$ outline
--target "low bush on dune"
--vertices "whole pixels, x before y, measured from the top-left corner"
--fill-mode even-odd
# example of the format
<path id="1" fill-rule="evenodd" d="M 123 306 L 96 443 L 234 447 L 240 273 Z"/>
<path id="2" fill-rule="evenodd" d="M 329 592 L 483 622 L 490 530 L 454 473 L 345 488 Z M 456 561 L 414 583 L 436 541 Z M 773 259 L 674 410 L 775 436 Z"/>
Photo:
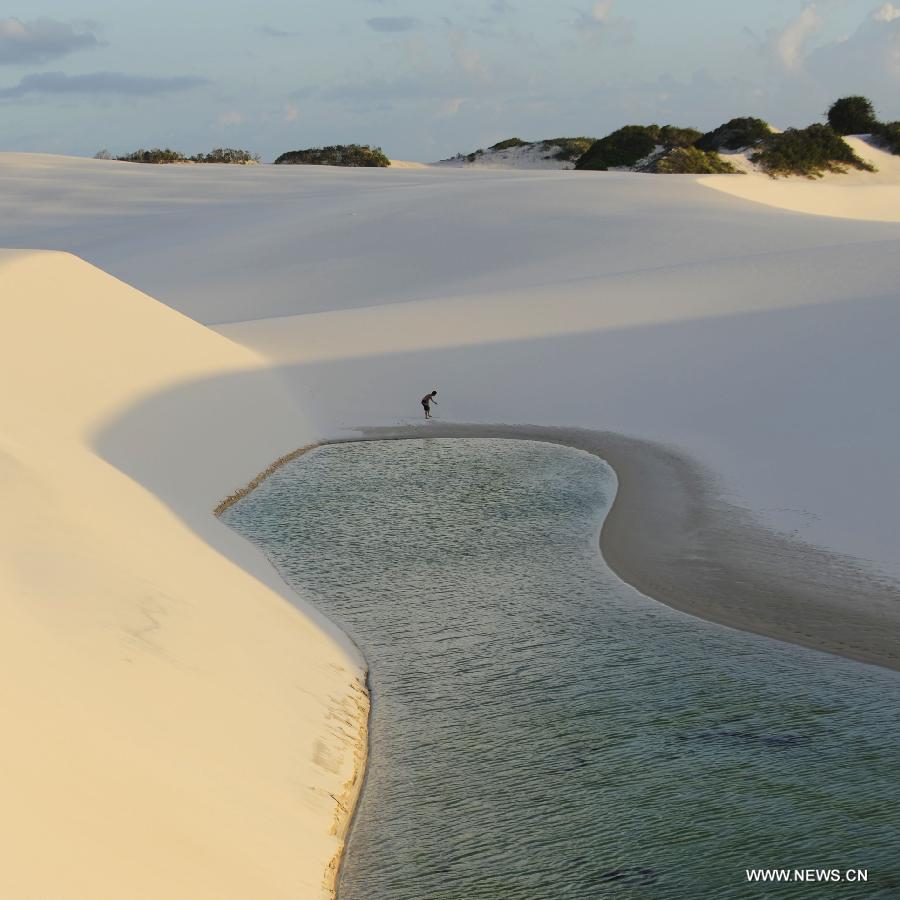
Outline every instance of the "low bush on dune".
<path id="1" fill-rule="evenodd" d="M 499 142 L 489 147 L 490 150 L 495 151 L 502 151 L 528 145 L 531 142 L 527 142 L 517 137 L 513 137 Z"/>
<path id="2" fill-rule="evenodd" d="M 190 162 L 212 164 L 210 163 L 229 164 L 254 164 L 260 162 L 260 156 L 245 150 L 230 148 L 217 148 L 206 154 L 198 154 L 190 157 Z"/>
<path id="3" fill-rule="evenodd" d="M 872 131 L 872 139 L 875 144 L 893 154 L 900 155 L 900 122 L 891 122 L 887 123 L 878 123 Z"/>
<path id="4" fill-rule="evenodd" d="M 213 163 L 228 164 L 254 164 L 260 161 L 260 156 L 245 150 L 230 148 L 217 148 L 206 154 L 198 154 L 188 157 L 181 153 L 168 148 L 164 149 L 157 148 L 149 150 L 140 149 L 126 155 L 117 157 L 118 161 L 123 161 L 150 164 L 165 164 L 186 163 L 209 164 Z M 105 149 L 94 156 L 99 159 L 112 159 L 111 155 Z"/>
<path id="5" fill-rule="evenodd" d="M 594 142 L 586 152 L 576 161 L 575 168 L 581 170 L 605 170 L 615 167 L 631 167 L 651 154 L 659 144 L 660 130 L 656 125 L 647 126 L 627 125 Z"/>
<path id="6" fill-rule="evenodd" d="M 184 162 L 188 161 L 182 153 L 168 149 L 155 148 L 153 149 L 139 149 L 128 154 L 116 158 L 120 161 L 123 161 L 150 164 L 170 164 Z"/>
<path id="7" fill-rule="evenodd" d="M 760 145 L 760 149 L 751 157 L 751 161 L 771 176 L 803 175 L 810 178 L 819 177 L 826 172 L 844 173 L 848 167 L 868 171 L 874 171 L 874 167 L 857 156 L 849 145 L 828 125 L 815 124 L 803 129 L 789 129 L 780 134 L 772 134 Z"/>
<path id="8" fill-rule="evenodd" d="M 878 121 L 873 104 L 864 96 L 855 95 L 841 98 L 832 104 L 827 113 L 829 125 L 840 135 L 870 135 L 872 143 L 893 154 L 900 155 L 900 122 L 882 123 Z"/>
<path id="9" fill-rule="evenodd" d="M 693 146 L 676 147 L 654 160 L 645 171 L 662 174 L 743 174 L 731 164 L 715 152 L 705 151 Z"/>
<path id="10" fill-rule="evenodd" d="M 688 148 L 701 137 L 701 132 L 696 129 L 670 125 L 660 126 L 653 124 L 648 126 L 628 125 L 593 143 L 576 162 L 575 168 L 585 170 L 603 170 L 616 167 L 634 167 L 651 157 L 659 149 L 670 151 L 676 148 Z M 653 171 L 654 160 L 650 159 L 643 171 Z"/>
<path id="11" fill-rule="evenodd" d="M 290 151 L 279 156 L 275 161 L 275 165 L 325 165 L 351 167 L 390 167 L 390 160 L 378 146 L 374 148 L 367 145 L 349 144 L 351 145 L 338 145 Z"/>
<path id="12" fill-rule="evenodd" d="M 668 148 L 690 147 L 695 144 L 702 136 L 702 132 L 694 128 L 688 127 L 680 127 L 672 125 L 666 125 L 659 129 L 659 136 L 658 143 L 663 145 Z"/>
<path id="13" fill-rule="evenodd" d="M 595 142 L 596 138 L 586 137 L 561 137 L 542 141 L 543 146 L 549 149 L 554 147 L 559 148 L 552 154 L 552 158 L 565 161 L 574 161 L 581 157 L 590 147 Z"/>
<path id="14" fill-rule="evenodd" d="M 878 125 L 873 104 L 865 97 L 856 95 L 838 99 L 832 104 L 827 113 L 828 124 L 839 135 L 871 134 Z"/>
<path id="15" fill-rule="evenodd" d="M 717 152 L 723 150 L 734 151 L 755 145 L 766 138 L 772 133 L 768 124 L 763 120 L 751 117 L 739 117 L 730 120 L 713 130 L 702 135 L 694 144 L 698 149 L 709 152 Z"/>

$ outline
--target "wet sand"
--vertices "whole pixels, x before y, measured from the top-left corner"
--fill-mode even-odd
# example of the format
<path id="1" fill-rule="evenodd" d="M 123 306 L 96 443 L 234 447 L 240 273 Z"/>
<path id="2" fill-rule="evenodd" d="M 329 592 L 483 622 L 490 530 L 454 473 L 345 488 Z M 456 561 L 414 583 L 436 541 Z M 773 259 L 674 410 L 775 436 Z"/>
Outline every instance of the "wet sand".
<path id="1" fill-rule="evenodd" d="M 724 500 L 711 474 L 674 448 L 617 434 L 581 429 L 516 425 L 471 425 L 434 422 L 422 425 L 359 429 L 362 437 L 341 440 L 376 440 L 427 437 L 485 437 L 547 441 L 588 451 L 606 460 L 616 472 L 619 484 L 617 496 L 601 533 L 601 549 L 605 560 L 621 579 L 655 600 L 709 621 L 900 671 L 900 584 L 867 568 L 864 562 L 801 542 L 761 526 L 748 512 Z"/>

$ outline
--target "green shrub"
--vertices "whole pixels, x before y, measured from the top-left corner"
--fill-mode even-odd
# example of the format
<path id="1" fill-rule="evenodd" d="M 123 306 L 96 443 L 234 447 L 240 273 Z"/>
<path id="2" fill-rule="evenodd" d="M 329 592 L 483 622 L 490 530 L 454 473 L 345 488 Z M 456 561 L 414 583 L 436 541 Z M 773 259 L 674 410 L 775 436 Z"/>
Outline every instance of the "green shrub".
<path id="1" fill-rule="evenodd" d="M 772 133 L 768 124 L 761 119 L 750 117 L 739 117 L 730 120 L 711 131 L 706 133 L 695 142 L 695 147 L 708 152 L 717 152 L 723 150 L 736 150 L 752 146 L 765 139 Z"/>
<path id="2" fill-rule="evenodd" d="M 185 156 L 179 152 L 167 148 L 165 149 L 156 148 L 150 150 L 140 149 L 123 156 L 117 157 L 118 160 L 131 162 L 151 164 L 169 164 L 183 162 L 187 161 Z"/>
<path id="3" fill-rule="evenodd" d="M 688 127 L 680 127 L 672 125 L 665 125 L 659 131 L 659 142 L 669 148 L 686 147 L 693 145 L 702 137 L 702 133 L 696 129 Z"/>
<path id="4" fill-rule="evenodd" d="M 751 158 L 752 162 L 758 165 L 771 176 L 803 175 L 809 177 L 819 177 L 825 172 L 844 172 L 848 166 L 862 170 L 873 171 L 874 167 L 860 159 L 846 142 L 828 125 L 813 124 L 805 129 L 789 129 L 782 133 L 770 135 Z"/>
<path id="5" fill-rule="evenodd" d="M 217 148 L 206 154 L 199 154 L 189 157 L 191 161 L 197 163 L 251 164 L 260 162 L 260 156 L 245 150 L 229 148 Z"/>
<path id="6" fill-rule="evenodd" d="M 490 150 L 497 151 L 501 151 L 518 147 L 523 146 L 529 143 L 517 137 L 513 137 L 499 142 L 489 147 Z"/>
<path id="7" fill-rule="evenodd" d="M 351 167 L 385 167 L 390 166 L 390 161 L 380 148 L 373 148 L 368 145 L 339 145 L 290 151 L 279 156 L 275 161 L 276 165 L 288 164 L 301 165 L 329 165 Z"/>
<path id="8" fill-rule="evenodd" d="M 715 152 L 701 150 L 694 146 L 682 147 L 673 148 L 665 153 L 651 164 L 646 171 L 664 174 L 740 174 L 739 170 L 720 156 Z"/>
<path id="9" fill-rule="evenodd" d="M 206 154 L 197 154 L 187 158 L 181 153 L 167 148 L 163 149 L 156 148 L 150 150 L 140 149 L 129 154 L 116 158 L 121 161 L 125 161 L 152 164 L 167 164 L 188 162 L 197 163 L 222 163 L 241 164 L 258 163 L 260 159 L 259 155 L 253 154 L 248 151 L 229 148 L 218 148 Z M 105 157 L 99 154 L 94 158 L 111 158 L 107 153 Z"/>
<path id="10" fill-rule="evenodd" d="M 867 134 L 873 132 L 878 124 L 872 103 L 865 97 L 856 95 L 838 99 L 829 109 L 827 114 L 829 126 L 839 135 L 856 134 Z"/>
<path id="11" fill-rule="evenodd" d="M 651 153 L 659 143 L 660 129 L 655 125 L 648 126 L 628 125 L 594 142 L 584 154 L 576 161 L 575 168 L 582 170 L 606 170 L 612 167 L 633 166 Z"/>
<path id="12" fill-rule="evenodd" d="M 878 123 L 872 132 L 873 140 L 874 143 L 893 154 L 900 155 L 900 122 L 892 122 L 888 123 Z"/>
<path id="13" fill-rule="evenodd" d="M 596 139 L 588 137 L 574 137 L 570 138 L 560 137 L 561 138 L 548 139 L 541 142 L 544 148 L 548 148 L 554 147 L 559 148 L 552 154 L 552 158 L 565 161 L 574 161 L 584 155 Z"/>

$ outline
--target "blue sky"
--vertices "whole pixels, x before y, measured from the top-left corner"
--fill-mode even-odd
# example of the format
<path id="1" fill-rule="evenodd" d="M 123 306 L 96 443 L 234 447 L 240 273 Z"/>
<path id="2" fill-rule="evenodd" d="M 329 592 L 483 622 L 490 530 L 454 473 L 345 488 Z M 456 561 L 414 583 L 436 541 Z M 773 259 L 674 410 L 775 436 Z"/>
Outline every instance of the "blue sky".
<path id="1" fill-rule="evenodd" d="M 284 150 L 330 143 L 358 142 L 380 145 L 393 157 L 429 161 L 515 135 L 532 139 L 565 135 L 602 135 L 623 124 L 659 122 L 710 128 L 735 115 L 760 115 L 780 127 L 818 122 L 831 99 L 856 92 L 870 96 L 883 120 L 900 119 L 900 0 L 753 0 L 594 0 L 550 3 L 527 0 L 338 0 L 331 2 L 160 0 L 146 5 L 98 0 L 15 0 L 0 13 L 0 148 L 91 155 L 104 146 L 117 153 L 143 146 L 168 145 L 189 153 L 224 145 L 246 147 L 270 159 Z"/>

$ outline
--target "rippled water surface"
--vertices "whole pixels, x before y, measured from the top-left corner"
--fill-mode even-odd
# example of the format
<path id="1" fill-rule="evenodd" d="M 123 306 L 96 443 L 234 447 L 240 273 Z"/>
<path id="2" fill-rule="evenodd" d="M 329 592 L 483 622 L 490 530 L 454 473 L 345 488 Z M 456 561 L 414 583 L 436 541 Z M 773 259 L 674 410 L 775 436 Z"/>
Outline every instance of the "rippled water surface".
<path id="1" fill-rule="evenodd" d="M 607 465 L 583 452 L 535 442 L 473 439 L 435 439 L 338 445 L 321 448 L 286 466 L 227 514 L 227 522 L 265 550 L 286 577 L 353 637 L 368 659 L 374 702 L 368 779 L 344 860 L 341 900 L 462 900 L 466 898 L 645 898 L 866 896 L 900 898 L 900 711 L 898 674 L 721 628 L 665 608 L 617 581 L 598 553 L 599 526 L 616 488 Z M 866 886 L 799 884 L 753 888 L 744 879 L 749 867 L 868 868 Z"/>

